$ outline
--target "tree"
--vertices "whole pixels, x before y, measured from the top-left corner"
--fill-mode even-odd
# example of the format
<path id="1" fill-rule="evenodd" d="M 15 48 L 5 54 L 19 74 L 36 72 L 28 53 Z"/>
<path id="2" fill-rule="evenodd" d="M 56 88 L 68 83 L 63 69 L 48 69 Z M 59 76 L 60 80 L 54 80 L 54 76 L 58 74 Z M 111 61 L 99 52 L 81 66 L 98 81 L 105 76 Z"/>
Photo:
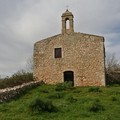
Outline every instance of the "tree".
<path id="1" fill-rule="evenodd" d="M 107 54 L 106 61 L 106 83 L 109 84 L 120 84 L 120 63 L 118 59 L 116 58 L 115 54 Z"/>
<path id="2" fill-rule="evenodd" d="M 106 59 L 106 72 L 108 73 L 120 71 L 120 63 L 118 59 L 116 57 L 114 53 L 110 54 L 107 54 Z"/>
<path id="3" fill-rule="evenodd" d="M 33 72 L 33 57 L 31 56 L 27 59 L 26 66 L 26 71 L 29 72 Z"/>

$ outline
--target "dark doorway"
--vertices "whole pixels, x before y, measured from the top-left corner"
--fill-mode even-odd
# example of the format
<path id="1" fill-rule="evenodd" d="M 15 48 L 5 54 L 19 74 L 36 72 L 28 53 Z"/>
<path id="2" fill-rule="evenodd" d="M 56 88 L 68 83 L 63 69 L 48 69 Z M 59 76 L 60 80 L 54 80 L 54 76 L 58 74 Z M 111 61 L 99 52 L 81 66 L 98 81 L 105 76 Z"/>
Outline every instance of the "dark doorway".
<path id="1" fill-rule="evenodd" d="M 67 82 L 71 81 L 74 86 L 74 72 L 72 71 L 65 71 L 64 74 L 64 82 L 66 82 L 67 80 Z"/>

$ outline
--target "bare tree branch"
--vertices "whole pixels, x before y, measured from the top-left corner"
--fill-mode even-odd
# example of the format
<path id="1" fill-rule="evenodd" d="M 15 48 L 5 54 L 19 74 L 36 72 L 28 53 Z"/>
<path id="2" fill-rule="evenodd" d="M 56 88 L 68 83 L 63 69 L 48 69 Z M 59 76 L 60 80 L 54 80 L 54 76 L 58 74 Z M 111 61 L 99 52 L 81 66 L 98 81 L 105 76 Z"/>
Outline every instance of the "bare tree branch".
<path id="1" fill-rule="evenodd" d="M 31 55 L 27 60 L 26 67 L 26 71 L 29 72 L 33 72 L 33 57 Z"/>

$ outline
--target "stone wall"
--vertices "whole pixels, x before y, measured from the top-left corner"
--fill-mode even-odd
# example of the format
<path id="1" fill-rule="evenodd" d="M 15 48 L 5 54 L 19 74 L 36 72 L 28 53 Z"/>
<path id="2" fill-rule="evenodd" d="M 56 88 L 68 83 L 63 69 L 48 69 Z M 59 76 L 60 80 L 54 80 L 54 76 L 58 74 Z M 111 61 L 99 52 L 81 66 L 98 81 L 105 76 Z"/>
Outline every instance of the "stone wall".
<path id="1" fill-rule="evenodd" d="M 20 95 L 28 89 L 35 87 L 39 85 L 40 85 L 41 82 L 39 81 L 32 81 L 34 82 L 25 83 L 21 85 L 13 87 L 14 88 L 10 88 L 0 89 L 0 103 L 8 101 L 11 99 L 16 97 L 16 96 Z"/>
<path id="2" fill-rule="evenodd" d="M 90 35 L 91 34 L 75 33 L 76 32 L 69 34 L 62 34 L 45 39 L 37 42 L 34 47 L 34 77 L 38 80 L 46 82 L 44 83 L 53 84 L 60 83 L 64 82 L 64 72 L 67 71 L 73 71 L 74 73 L 74 86 L 105 86 L 105 55 L 104 42 L 104 38 L 100 36 Z M 61 48 L 62 50 L 62 58 L 55 58 L 54 55 L 54 49 L 57 48 Z"/>

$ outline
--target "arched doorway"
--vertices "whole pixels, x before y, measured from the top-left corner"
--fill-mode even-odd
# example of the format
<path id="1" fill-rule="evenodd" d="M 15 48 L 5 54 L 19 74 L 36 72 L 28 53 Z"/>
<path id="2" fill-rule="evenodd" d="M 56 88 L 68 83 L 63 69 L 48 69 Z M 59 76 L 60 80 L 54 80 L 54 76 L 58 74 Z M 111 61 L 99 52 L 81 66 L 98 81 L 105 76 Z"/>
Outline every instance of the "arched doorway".
<path id="1" fill-rule="evenodd" d="M 66 82 L 67 80 L 67 82 L 71 81 L 74 86 L 74 72 L 72 71 L 65 71 L 64 74 L 64 82 Z"/>

